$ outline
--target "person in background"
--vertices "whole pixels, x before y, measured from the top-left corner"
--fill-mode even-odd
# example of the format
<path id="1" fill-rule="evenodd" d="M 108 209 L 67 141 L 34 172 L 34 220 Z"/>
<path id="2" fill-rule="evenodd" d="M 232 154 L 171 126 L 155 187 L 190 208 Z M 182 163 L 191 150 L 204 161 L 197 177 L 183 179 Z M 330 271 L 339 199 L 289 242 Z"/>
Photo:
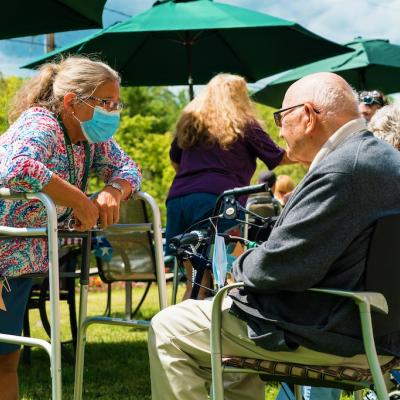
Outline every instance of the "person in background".
<path id="1" fill-rule="evenodd" d="M 122 105 L 120 101 L 120 79 L 118 73 L 104 63 L 76 56 L 53 63 L 46 64 L 41 67 L 37 76 L 27 81 L 16 95 L 9 115 L 11 126 L 0 138 L 0 187 L 6 187 L 15 192 L 44 192 L 56 203 L 58 220 L 62 224 L 69 218 L 74 218 L 76 231 L 88 230 L 98 223 L 104 228 L 118 221 L 120 202 L 130 197 L 140 187 L 141 177 L 138 167 L 121 149 L 112 138 L 118 127 Z M 49 265 L 46 239 L 35 238 L 0 241 L 0 333 L 19 335 L 22 329 L 24 313 L 32 283 L 32 279 L 14 279 L 24 274 L 45 271 Z M 38 201 L 10 201 L 0 200 L 0 224 L 17 227 L 44 227 L 48 219 L 44 208 Z M 2 400 L 14 400 L 18 398 L 18 383 L 17 370 L 19 359 L 19 346 L 0 343 L 0 396 Z M 88 173 L 92 171 L 106 183 L 95 199 L 89 199 L 86 194 Z M 1 291 L 3 282 L 7 290 Z"/>
<path id="2" fill-rule="evenodd" d="M 384 107 L 377 111 L 372 118 L 368 126 L 375 136 L 385 141 L 391 145 L 398 150 L 400 150 L 400 106 L 393 104 Z"/>
<path id="3" fill-rule="evenodd" d="M 286 204 L 292 191 L 293 191 L 295 187 L 295 183 L 294 181 L 290 176 L 286 175 L 278 175 L 276 181 L 276 182 L 272 190 L 275 198 L 278 200 L 282 207 Z"/>
<path id="4" fill-rule="evenodd" d="M 363 118 L 368 122 L 369 122 L 377 110 L 383 107 L 388 104 L 387 100 L 383 93 L 377 90 L 371 91 L 363 91 L 359 93 L 359 110 Z"/>
<path id="5" fill-rule="evenodd" d="M 210 80 L 201 93 L 185 107 L 176 125 L 175 136 L 170 148 L 170 158 L 176 173 L 167 197 L 167 220 L 166 233 L 167 253 L 170 252 L 168 244 L 172 237 L 182 234 L 192 226 L 197 230 L 202 227 L 196 223 L 210 217 L 218 196 L 225 190 L 249 185 L 256 168 L 256 159 L 260 158 L 270 169 L 289 162 L 284 150 L 275 144 L 263 129 L 249 96 L 245 80 L 240 76 L 228 74 L 219 74 Z M 191 291 L 190 278 L 192 274 L 190 262 L 185 262 L 187 285 L 184 299 L 189 298 Z M 223 231 L 231 227 L 232 222 L 220 220 L 218 230 Z M 245 204 L 246 198 L 240 198 L 241 204 Z"/>

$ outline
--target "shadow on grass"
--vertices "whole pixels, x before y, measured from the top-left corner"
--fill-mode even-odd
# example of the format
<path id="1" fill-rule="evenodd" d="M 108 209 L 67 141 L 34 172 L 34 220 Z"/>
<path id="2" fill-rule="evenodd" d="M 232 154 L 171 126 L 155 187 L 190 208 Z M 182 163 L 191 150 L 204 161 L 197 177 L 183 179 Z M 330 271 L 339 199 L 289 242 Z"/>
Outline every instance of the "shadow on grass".
<path id="1" fill-rule="evenodd" d="M 83 399 L 106 399 L 112 400 L 116 399 L 143 400 L 151 398 L 148 356 L 147 351 L 147 344 L 145 340 L 139 341 L 125 341 L 114 343 L 90 343 L 86 344 Z M 46 353 L 39 349 L 33 349 L 31 366 L 21 365 L 19 369 L 20 383 L 20 395 L 22 399 L 42 400 L 51 398 L 51 386 L 49 370 L 49 361 Z M 63 362 L 63 400 L 73 399 L 74 367 Z"/>

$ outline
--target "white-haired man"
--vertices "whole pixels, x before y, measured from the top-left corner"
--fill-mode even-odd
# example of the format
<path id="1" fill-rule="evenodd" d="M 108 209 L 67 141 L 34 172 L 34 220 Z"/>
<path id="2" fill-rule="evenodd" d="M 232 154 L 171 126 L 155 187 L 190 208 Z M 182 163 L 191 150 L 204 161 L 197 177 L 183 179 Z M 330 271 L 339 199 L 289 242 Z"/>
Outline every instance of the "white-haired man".
<path id="1" fill-rule="evenodd" d="M 366 256 L 373 223 L 384 214 L 399 212 L 400 184 L 400 154 L 374 137 L 367 129 L 358 112 L 356 95 L 343 79 L 332 73 L 318 73 L 301 79 L 290 87 L 285 96 L 282 109 L 273 114 L 287 145 L 287 153 L 290 158 L 310 165 L 309 171 L 294 191 L 277 222 L 268 241 L 259 247 L 243 254 L 234 266 L 235 280 L 244 282 L 245 289 L 232 295 L 226 302 L 223 314 L 223 350 L 225 354 L 254 358 L 318 364 L 366 366 L 356 309 L 349 302 L 341 302 L 332 296 L 322 296 L 317 293 L 303 293 L 306 289 L 314 286 L 358 290 L 362 289 Z M 211 302 L 189 300 L 162 311 L 153 318 L 149 335 L 149 351 L 153 399 L 170 400 L 174 399 L 191 400 L 207 399 L 210 376 L 210 360 L 209 337 Z M 225 374 L 225 399 L 264 399 L 264 384 L 257 376 Z M 377 345 L 381 363 L 389 361 L 393 355 L 400 355 L 399 336 L 397 331 L 393 337 L 378 338 Z M 379 192 L 370 190 L 371 187 L 380 187 Z"/>

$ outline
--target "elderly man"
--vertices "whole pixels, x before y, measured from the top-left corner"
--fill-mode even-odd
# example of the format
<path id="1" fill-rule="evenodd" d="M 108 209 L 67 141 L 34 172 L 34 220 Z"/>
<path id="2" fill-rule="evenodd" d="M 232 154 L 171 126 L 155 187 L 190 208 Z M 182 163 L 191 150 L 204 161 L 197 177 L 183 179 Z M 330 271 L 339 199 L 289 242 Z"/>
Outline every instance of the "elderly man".
<path id="1" fill-rule="evenodd" d="M 367 364 L 363 351 L 357 312 L 353 305 L 333 297 L 302 291 L 313 286 L 358 290 L 362 289 L 366 256 L 373 223 L 381 216 L 399 211 L 400 187 L 400 154 L 374 137 L 366 128 L 357 108 L 357 97 L 348 84 L 336 74 L 320 73 L 303 78 L 292 85 L 286 93 L 282 109 L 274 113 L 275 120 L 287 145 L 287 153 L 290 158 L 308 164 L 310 169 L 291 197 L 276 224 L 268 241 L 261 246 L 242 255 L 234 267 L 235 280 L 244 282 L 245 289 L 226 301 L 223 317 L 223 353 L 247 357 L 311 364 L 350 365 L 366 368 Z M 173 399 L 192 400 L 207 399 L 210 376 L 210 358 L 209 337 L 211 302 L 189 300 L 164 310 L 154 317 L 149 335 L 149 349 L 153 399 Z M 264 399 L 264 386 L 258 376 L 243 375 L 225 375 L 225 399 Z M 390 337 L 377 338 L 377 346 L 382 364 L 389 361 L 392 355 L 400 355 L 399 334 L 395 333 Z"/>

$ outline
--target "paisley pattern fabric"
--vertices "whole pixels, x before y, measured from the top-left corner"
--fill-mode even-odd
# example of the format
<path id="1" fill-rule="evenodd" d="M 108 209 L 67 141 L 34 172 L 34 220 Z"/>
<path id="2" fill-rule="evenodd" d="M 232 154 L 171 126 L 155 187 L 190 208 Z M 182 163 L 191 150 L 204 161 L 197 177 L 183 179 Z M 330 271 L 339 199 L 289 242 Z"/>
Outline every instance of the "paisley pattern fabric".
<path id="1" fill-rule="evenodd" d="M 53 173 L 57 174 L 60 178 L 70 182 L 68 167 L 68 161 L 63 131 L 54 114 L 42 107 L 35 107 L 27 110 L 19 118 L 0 138 L 0 187 L 6 187 L 16 192 L 38 192 L 49 183 Z M 12 239 L 0 240 L 0 276 L 16 277 L 22 274 L 46 271 L 48 266 L 47 251 L 47 241 L 43 239 L 19 239 Z M 90 170 L 100 177 L 105 183 L 117 179 L 123 179 L 130 183 L 133 192 L 139 189 L 141 181 L 141 175 L 137 165 L 126 155 L 114 140 L 112 139 L 105 142 L 90 145 Z M 0 200 L 0 225 L 19 227 L 40 227 L 46 225 L 47 219 L 44 207 L 37 201 L 12 201 Z M 76 186 L 81 188 L 84 173 L 85 155 L 84 144 L 72 144 L 75 164 Z M 66 208 L 57 206 L 57 216 L 65 214 Z"/>

